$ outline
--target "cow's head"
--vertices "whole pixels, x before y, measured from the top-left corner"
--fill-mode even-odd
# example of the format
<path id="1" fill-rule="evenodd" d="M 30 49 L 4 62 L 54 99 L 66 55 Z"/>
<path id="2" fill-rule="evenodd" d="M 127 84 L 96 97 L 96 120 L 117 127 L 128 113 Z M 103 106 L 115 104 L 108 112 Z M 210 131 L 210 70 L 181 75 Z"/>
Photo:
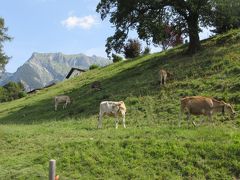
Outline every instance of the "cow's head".
<path id="1" fill-rule="evenodd" d="M 235 117 L 236 113 L 233 108 L 231 104 L 227 103 L 224 103 L 223 110 L 223 114 L 225 112 L 231 115 L 229 116 L 233 119 Z"/>
<path id="2" fill-rule="evenodd" d="M 118 107 L 118 111 L 122 113 L 120 114 L 125 114 L 126 113 L 126 109 L 125 105 L 123 101 L 119 101 L 117 105 Z"/>

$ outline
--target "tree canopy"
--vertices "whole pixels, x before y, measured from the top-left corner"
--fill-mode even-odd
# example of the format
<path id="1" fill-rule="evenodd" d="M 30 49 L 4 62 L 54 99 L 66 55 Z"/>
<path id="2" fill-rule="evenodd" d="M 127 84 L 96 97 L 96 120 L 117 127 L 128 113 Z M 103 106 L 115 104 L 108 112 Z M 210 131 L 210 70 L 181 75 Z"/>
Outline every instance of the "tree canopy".
<path id="1" fill-rule="evenodd" d="M 124 52 L 125 58 L 133 58 L 138 57 L 141 53 L 141 44 L 139 40 L 137 39 L 129 39 L 125 45 L 124 48 Z"/>
<path id="2" fill-rule="evenodd" d="M 6 28 L 4 23 L 4 19 L 0 17 L 0 71 L 4 71 L 5 70 L 5 66 L 8 62 L 9 58 L 3 51 L 3 42 L 11 40 L 11 36 L 10 38 L 6 33 L 8 29 Z"/>
<path id="3" fill-rule="evenodd" d="M 10 101 L 21 98 L 27 95 L 25 94 L 27 93 L 25 93 L 23 84 L 19 82 L 18 83 L 12 82 L 10 82 L 8 83 L 2 87 L 0 87 L 0 102 L 5 102 Z"/>
<path id="4" fill-rule="evenodd" d="M 143 0 L 101 0 L 97 6 L 96 11 L 101 14 L 102 21 L 103 20 L 108 17 L 110 22 L 115 26 L 115 34 L 107 39 L 106 48 L 107 55 L 113 50 L 120 53 L 130 30 L 136 30 L 140 39 L 150 42 L 158 45 L 164 38 L 164 31 L 166 26 L 170 26 L 176 30 L 176 31 L 189 36 L 189 45 L 188 50 L 191 54 L 197 52 L 200 48 L 199 32 L 201 31 L 200 27 L 205 27 L 213 25 L 214 12 L 216 11 L 217 0 L 153 0 L 149 1 Z"/>
<path id="5" fill-rule="evenodd" d="M 213 22 L 212 26 L 216 29 L 213 30 L 213 32 L 218 33 L 223 33 L 231 29 L 240 28 L 240 1 L 238 0 L 217 0 L 217 4 L 215 10 L 215 17 L 213 18 Z"/>

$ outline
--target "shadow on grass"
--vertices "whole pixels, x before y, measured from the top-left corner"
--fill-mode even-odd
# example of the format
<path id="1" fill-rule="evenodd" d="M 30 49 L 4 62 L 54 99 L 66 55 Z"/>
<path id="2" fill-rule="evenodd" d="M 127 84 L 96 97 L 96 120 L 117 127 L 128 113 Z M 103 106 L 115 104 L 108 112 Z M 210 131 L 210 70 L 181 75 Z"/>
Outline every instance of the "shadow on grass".
<path id="1" fill-rule="evenodd" d="M 129 96 L 137 96 L 152 95 L 158 93 L 159 90 L 157 82 L 157 71 L 159 66 L 164 64 L 167 62 L 159 58 L 155 58 L 139 63 L 136 66 L 125 69 L 119 73 L 116 74 L 110 78 L 102 79 L 101 81 L 103 88 L 101 91 L 95 91 L 90 88 L 91 83 L 86 84 L 79 88 L 74 88 L 71 92 L 67 93 L 73 101 L 66 109 L 62 109 L 62 105 L 59 105 L 58 110 L 54 112 L 54 103 L 53 98 L 46 99 L 35 102 L 30 105 L 24 104 L 26 105 L 18 109 L 13 109 L 5 116 L 0 119 L 0 124 L 34 124 L 47 122 L 66 119 L 67 118 L 77 118 L 81 115 L 81 118 L 89 118 L 90 116 L 97 115 L 99 110 L 99 105 L 101 101 L 106 100 L 111 100 L 115 101 L 124 100 Z M 129 60 L 126 64 L 131 62 Z"/>

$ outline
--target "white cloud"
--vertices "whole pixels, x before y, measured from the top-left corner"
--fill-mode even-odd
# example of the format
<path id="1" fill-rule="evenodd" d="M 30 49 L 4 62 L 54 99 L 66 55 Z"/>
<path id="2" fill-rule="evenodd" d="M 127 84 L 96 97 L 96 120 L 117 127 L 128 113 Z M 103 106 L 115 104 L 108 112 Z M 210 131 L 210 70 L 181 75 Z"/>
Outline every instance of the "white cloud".
<path id="1" fill-rule="evenodd" d="M 69 29 L 72 29 L 77 27 L 80 28 L 85 29 L 89 29 L 93 27 L 93 26 L 97 24 L 97 20 L 95 16 L 89 15 L 90 16 L 79 17 L 75 16 L 71 16 L 61 22 L 63 26 Z"/>

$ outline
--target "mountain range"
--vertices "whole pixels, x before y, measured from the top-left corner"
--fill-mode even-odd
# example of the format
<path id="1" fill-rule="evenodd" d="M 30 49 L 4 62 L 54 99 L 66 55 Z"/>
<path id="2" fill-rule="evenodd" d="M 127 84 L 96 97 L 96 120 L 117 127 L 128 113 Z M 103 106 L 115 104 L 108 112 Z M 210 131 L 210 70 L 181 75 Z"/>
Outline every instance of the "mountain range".
<path id="1" fill-rule="evenodd" d="M 100 66 L 105 66 L 111 63 L 111 61 L 105 58 L 96 56 L 89 56 L 82 54 L 66 55 L 62 53 L 38 53 L 34 52 L 28 61 L 26 61 L 23 65 L 19 67 L 15 73 L 4 73 L 1 77 L 0 81 L 0 85 L 2 86 L 11 81 L 16 82 L 22 82 L 26 90 L 29 91 L 37 88 L 41 88 L 50 84 L 54 82 L 55 83 L 64 80 L 66 76 L 72 67 L 79 68 L 79 69 L 88 70 L 91 65 L 96 64 Z"/>

